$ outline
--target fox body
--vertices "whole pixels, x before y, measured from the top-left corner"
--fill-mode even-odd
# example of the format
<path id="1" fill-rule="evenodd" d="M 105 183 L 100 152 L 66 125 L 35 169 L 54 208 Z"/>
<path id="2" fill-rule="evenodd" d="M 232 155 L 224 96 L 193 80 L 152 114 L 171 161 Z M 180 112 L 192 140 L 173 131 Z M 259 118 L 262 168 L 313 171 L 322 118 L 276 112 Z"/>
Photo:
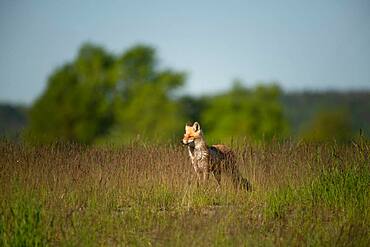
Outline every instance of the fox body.
<path id="1" fill-rule="evenodd" d="M 236 160 L 235 155 L 227 146 L 219 144 L 217 145 L 208 146 L 204 138 L 203 133 L 198 122 L 193 123 L 195 124 L 187 124 L 185 127 L 185 132 L 182 143 L 188 146 L 189 155 L 193 166 L 198 178 L 198 182 L 202 180 L 204 181 L 208 180 L 210 174 L 213 174 L 219 187 L 221 184 L 221 173 L 224 172 L 228 173 L 231 177 L 235 187 L 242 187 L 248 190 L 250 189 L 250 184 L 246 179 L 242 177 L 236 165 Z"/>

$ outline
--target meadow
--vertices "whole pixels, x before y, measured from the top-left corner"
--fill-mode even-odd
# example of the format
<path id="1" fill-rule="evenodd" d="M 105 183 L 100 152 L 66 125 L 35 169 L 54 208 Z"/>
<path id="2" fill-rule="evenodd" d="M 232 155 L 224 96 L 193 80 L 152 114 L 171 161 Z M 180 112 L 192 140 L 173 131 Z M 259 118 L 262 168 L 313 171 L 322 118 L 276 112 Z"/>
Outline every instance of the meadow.
<path id="1" fill-rule="evenodd" d="M 360 139 L 347 144 L 323 143 L 309 143 L 290 141 L 255 144 L 244 142 L 235 143 L 231 146 L 237 154 L 239 167 L 243 175 L 249 179 L 253 187 L 252 191 L 235 190 L 227 176 L 223 176 L 221 191 L 217 190 L 214 177 L 204 186 L 197 186 L 193 169 L 190 163 L 186 148 L 180 145 L 162 144 L 153 145 L 133 144 L 123 147 L 108 145 L 98 147 L 69 143 L 58 143 L 34 146 L 5 141 L 0 141 L 0 246 L 188 246 L 370 246 L 370 143 Z"/>

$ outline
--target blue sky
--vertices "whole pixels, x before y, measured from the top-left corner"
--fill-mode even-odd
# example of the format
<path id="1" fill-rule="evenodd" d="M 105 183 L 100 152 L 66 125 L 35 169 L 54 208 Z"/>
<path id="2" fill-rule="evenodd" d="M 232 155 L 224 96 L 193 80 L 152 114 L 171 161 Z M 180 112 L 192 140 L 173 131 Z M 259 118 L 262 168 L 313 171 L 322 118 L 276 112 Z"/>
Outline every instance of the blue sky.
<path id="1" fill-rule="evenodd" d="M 278 81 L 284 90 L 360 89 L 365 88 L 370 89 L 370 1 L 343 0 L 323 1 L 214 1 L 161 1 L 157 0 L 145 1 L 83 1 L 79 0 L 41 1 L 0 0 L 0 101 L 30 103 L 43 92 L 48 77 L 56 67 L 73 59 L 82 43 L 88 41 L 96 43 L 117 54 L 139 42 L 156 47 L 161 67 L 170 67 L 188 73 L 188 80 L 183 92 L 195 95 L 213 93 L 230 88 L 231 82 L 236 78 L 242 79 L 248 87 L 260 81 Z"/>

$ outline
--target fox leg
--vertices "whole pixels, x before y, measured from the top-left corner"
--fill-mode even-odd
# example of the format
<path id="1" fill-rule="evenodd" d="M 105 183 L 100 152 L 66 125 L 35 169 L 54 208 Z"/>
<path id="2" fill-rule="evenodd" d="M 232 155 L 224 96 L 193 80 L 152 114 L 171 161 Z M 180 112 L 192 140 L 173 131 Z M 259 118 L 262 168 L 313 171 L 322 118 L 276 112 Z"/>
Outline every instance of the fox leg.
<path id="1" fill-rule="evenodd" d="M 197 178 L 197 187 L 199 187 L 202 179 L 201 180 L 201 175 L 202 175 L 200 171 L 198 171 L 196 172 Z"/>
<path id="2" fill-rule="evenodd" d="M 197 169 L 195 169 L 196 177 L 196 183 L 198 188 L 200 185 L 202 175 L 201 177 L 201 171 L 200 171 Z"/>
<path id="3" fill-rule="evenodd" d="M 238 169 L 234 166 L 232 166 L 230 170 L 230 172 L 234 186 L 235 189 L 240 189 L 242 187 L 243 183 L 243 179 Z"/>
<path id="4" fill-rule="evenodd" d="M 209 178 L 209 172 L 207 171 L 203 171 L 203 181 L 206 182 Z"/>
<path id="5" fill-rule="evenodd" d="M 240 172 L 234 171 L 233 171 L 231 175 L 232 177 L 233 184 L 235 189 L 240 189 L 242 182 L 242 178 L 239 173 Z"/>
<path id="6" fill-rule="evenodd" d="M 221 186 L 221 169 L 215 169 L 213 172 L 213 174 L 215 178 L 217 183 L 217 187 L 220 188 Z"/>

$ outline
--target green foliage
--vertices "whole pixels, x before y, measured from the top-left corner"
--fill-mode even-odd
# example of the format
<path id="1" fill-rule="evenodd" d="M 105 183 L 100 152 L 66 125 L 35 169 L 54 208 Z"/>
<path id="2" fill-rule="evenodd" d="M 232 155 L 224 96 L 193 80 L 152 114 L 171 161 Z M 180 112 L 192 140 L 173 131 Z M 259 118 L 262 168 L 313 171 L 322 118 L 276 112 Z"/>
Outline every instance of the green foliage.
<path id="1" fill-rule="evenodd" d="M 179 103 L 181 106 L 182 110 L 187 118 L 187 120 L 192 122 L 199 121 L 200 118 L 201 120 L 202 114 L 202 113 L 207 111 L 208 109 L 206 108 L 207 102 L 208 101 L 206 96 L 197 98 L 189 96 L 184 96 L 179 99 Z"/>
<path id="2" fill-rule="evenodd" d="M 211 139 L 226 140 L 231 138 L 246 137 L 255 140 L 270 140 L 275 137 L 284 137 L 287 133 L 288 128 L 287 123 L 284 117 L 282 106 L 279 100 L 281 92 L 279 88 L 275 85 L 260 85 L 252 89 L 244 88 L 238 81 L 228 93 L 210 98 L 207 109 L 202 116 L 202 122 L 207 130 L 207 134 Z"/>
<path id="3" fill-rule="evenodd" d="M 155 51 L 153 48 L 141 45 L 137 45 L 126 52 L 118 59 L 118 64 L 120 79 L 119 83 L 121 88 L 128 88 L 129 90 L 133 90 L 132 88 L 140 84 L 140 85 L 145 84 L 152 81 L 156 74 L 156 67 L 157 63 L 155 55 Z"/>
<path id="4" fill-rule="evenodd" d="M 115 81 L 110 75 L 114 59 L 111 55 L 105 52 L 103 48 L 89 44 L 85 44 L 80 50 L 79 54 L 73 63 L 67 64 L 56 70 L 49 79 L 46 90 L 30 109 L 30 122 L 25 136 L 30 139 L 36 139 L 42 142 L 50 142 L 59 139 L 89 143 L 98 136 L 103 135 L 112 123 L 112 99 L 111 99 Z"/>
<path id="5" fill-rule="evenodd" d="M 343 110 L 323 110 L 318 112 L 314 117 L 303 130 L 300 135 L 302 139 L 313 141 L 332 141 L 345 142 L 350 140 L 353 136 L 353 132 L 351 124 L 351 120 L 349 115 L 347 111 Z"/>
<path id="6" fill-rule="evenodd" d="M 182 128 L 179 124 L 185 121 L 184 115 L 178 103 L 170 97 L 173 91 L 183 85 L 185 77 L 183 73 L 180 73 L 169 70 L 157 70 L 153 50 L 148 48 L 139 46 L 134 48 L 128 52 L 121 58 L 120 63 L 122 67 L 122 77 L 119 81 L 124 83 L 126 90 L 115 99 L 114 112 L 116 120 L 110 135 L 107 137 L 111 140 L 117 140 L 117 142 L 128 142 L 134 138 L 138 137 L 142 139 L 153 139 L 157 141 L 167 140 L 176 136 L 180 135 Z"/>
<path id="7" fill-rule="evenodd" d="M 55 71 L 50 78 L 46 90 L 30 109 L 30 123 L 25 135 L 28 140 L 35 140 L 41 142 L 51 142 L 57 140 L 63 140 L 90 143 L 114 137 L 120 142 L 127 142 L 133 137 L 139 135 L 144 138 L 158 136 L 164 139 L 179 133 L 180 128 L 178 122 L 184 122 L 179 105 L 170 97 L 173 90 L 184 84 L 184 75 L 170 70 L 158 70 L 154 49 L 142 45 L 136 46 L 129 50 L 120 57 L 116 57 L 106 52 L 103 48 L 90 44 L 86 44 L 81 47 L 78 55 L 74 61 L 63 66 Z"/>
<path id="8" fill-rule="evenodd" d="M 182 127 L 179 123 L 183 123 L 185 121 L 181 113 L 178 109 L 178 105 L 174 102 L 170 101 L 163 90 L 157 85 L 147 84 L 149 85 L 144 85 L 135 93 L 133 98 L 129 101 L 120 103 L 116 106 L 117 125 L 115 130 L 112 134 L 112 137 L 120 137 L 124 138 L 128 141 L 133 138 L 138 137 L 146 139 L 149 138 L 156 140 L 165 140 L 180 134 Z"/>

